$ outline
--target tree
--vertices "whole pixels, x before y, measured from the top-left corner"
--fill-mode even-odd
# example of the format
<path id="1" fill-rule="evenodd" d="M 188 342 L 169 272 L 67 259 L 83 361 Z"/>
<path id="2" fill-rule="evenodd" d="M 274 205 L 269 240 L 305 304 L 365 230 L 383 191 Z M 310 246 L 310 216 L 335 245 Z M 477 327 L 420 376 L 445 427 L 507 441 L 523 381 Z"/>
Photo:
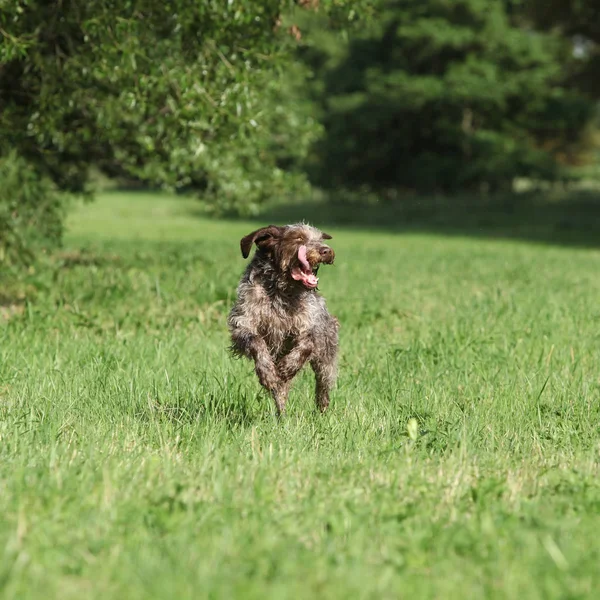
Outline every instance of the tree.
<path id="1" fill-rule="evenodd" d="M 451 191 L 486 188 L 494 190 L 509 187 L 515 177 L 553 178 L 558 170 L 553 155 L 543 145 L 552 139 L 553 151 L 575 143 L 594 110 L 591 103 L 563 83 L 562 63 L 569 49 L 561 38 L 515 25 L 503 0 L 394 0 L 384 2 L 383 12 L 376 25 L 348 44 L 345 54 L 332 65 L 327 63 L 328 53 L 308 52 L 313 67 L 322 74 L 324 85 L 318 92 L 326 135 L 318 145 L 312 180 L 327 187 L 346 188 L 367 185 L 374 189 L 405 188 L 428 191 Z"/>
<path id="2" fill-rule="evenodd" d="M 0 170 L 14 172 L 14 164 L 33 170 L 28 205 L 45 202 L 49 194 L 85 192 L 91 166 L 141 179 L 148 184 L 198 190 L 219 209 L 251 212 L 266 198 L 288 191 L 298 177 L 282 168 L 281 163 L 291 164 L 306 152 L 319 124 L 298 117 L 292 106 L 282 106 L 282 76 L 289 68 L 300 31 L 284 20 L 295 4 L 287 0 L 238 0 L 234 2 L 183 0 L 59 0 L 44 2 L 33 0 L 0 0 Z M 348 0 L 299 0 L 298 4 L 346 21 L 357 3 Z M 10 198 L 0 196 L 5 208 L 4 230 L 21 221 L 25 204 L 13 194 Z M 33 181 L 37 182 L 39 200 L 35 200 Z M 39 233 L 43 234 L 43 223 L 38 220 Z"/>
<path id="3" fill-rule="evenodd" d="M 576 84 L 582 89 L 600 99 L 600 79 L 598 75 L 600 68 L 600 4 L 595 0 L 531 0 L 527 5 L 529 14 L 537 26 L 545 30 L 557 31 L 573 42 L 574 48 L 574 58 L 568 62 L 570 69 L 567 74 L 570 81 Z"/>

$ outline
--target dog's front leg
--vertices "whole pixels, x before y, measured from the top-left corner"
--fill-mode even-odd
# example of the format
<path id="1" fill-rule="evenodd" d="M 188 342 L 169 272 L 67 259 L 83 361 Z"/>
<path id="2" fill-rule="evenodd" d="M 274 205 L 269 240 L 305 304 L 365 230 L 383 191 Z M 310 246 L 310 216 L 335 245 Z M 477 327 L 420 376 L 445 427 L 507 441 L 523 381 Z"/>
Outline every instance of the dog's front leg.
<path id="1" fill-rule="evenodd" d="M 288 383 L 292 380 L 301 369 L 312 354 L 314 349 L 314 343 L 311 336 L 307 335 L 303 335 L 298 337 L 295 341 L 294 345 L 288 353 L 277 362 L 277 369 L 280 377 L 283 382 Z"/>

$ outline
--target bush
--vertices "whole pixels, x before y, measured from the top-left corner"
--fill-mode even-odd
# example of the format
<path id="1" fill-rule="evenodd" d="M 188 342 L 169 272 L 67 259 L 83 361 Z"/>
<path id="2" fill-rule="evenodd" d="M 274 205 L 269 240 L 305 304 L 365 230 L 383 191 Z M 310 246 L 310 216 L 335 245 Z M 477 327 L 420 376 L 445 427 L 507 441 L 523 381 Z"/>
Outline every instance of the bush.
<path id="1" fill-rule="evenodd" d="M 6 276 L 31 263 L 35 257 L 36 251 L 58 245 L 63 231 L 63 218 L 67 200 L 67 196 L 59 191 L 49 178 L 40 176 L 34 168 L 14 152 L 0 158 L 0 275 Z"/>

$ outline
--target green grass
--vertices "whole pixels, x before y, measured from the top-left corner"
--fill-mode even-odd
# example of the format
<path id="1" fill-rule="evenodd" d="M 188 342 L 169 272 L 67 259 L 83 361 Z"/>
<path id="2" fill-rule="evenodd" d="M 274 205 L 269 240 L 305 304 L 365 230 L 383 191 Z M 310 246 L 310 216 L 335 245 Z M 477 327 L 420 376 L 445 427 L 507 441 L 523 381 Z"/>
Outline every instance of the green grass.
<path id="1" fill-rule="evenodd" d="M 243 264 L 237 243 L 256 223 L 199 220 L 190 201 L 155 195 L 125 195 L 113 193 L 72 213 L 64 252 L 52 258 L 50 272 L 34 277 L 35 298 L 2 322 L 0 334 L 0 592 L 2 598 L 541 598 L 593 598 L 600 585 L 600 482 L 598 478 L 600 451 L 600 276 L 600 252 L 522 242 L 328 228 L 337 254 L 336 267 L 321 270 L 321 289 L 341 323 L 340 379 L 329 414 L 320 417 L 313 408 L 311 373 L 302 373 L 292 391 L 287 419 L 279 424 L 248 363 L 229 358 L 225 320 Z M 408 436 L 413 418 L 419 423 L 416 435 Z"/>

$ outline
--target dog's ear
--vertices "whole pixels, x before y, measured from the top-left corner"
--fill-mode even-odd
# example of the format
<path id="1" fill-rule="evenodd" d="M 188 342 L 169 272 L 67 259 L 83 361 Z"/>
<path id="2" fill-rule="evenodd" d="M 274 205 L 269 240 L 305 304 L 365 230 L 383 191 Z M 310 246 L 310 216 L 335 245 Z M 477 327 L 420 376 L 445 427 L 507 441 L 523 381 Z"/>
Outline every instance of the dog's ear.
<path id="1" fill-rule="evenodd" d="M 330 234 L 323 232 L 322 233 L 322 239 L 328 240 L 332 239 L 332 236 Z"/>
<path id="2" fill-rule="evenodd" d="M 240 244 L 241 251 L 244 258 L 249 256 L 253 243 L 256 243 L 258 247 L 263 248 L 272 247 L 280 237 L 284 228 L 273 225 L 270 225 L 259 229 L 247 235 L 241 239 Z"/>

